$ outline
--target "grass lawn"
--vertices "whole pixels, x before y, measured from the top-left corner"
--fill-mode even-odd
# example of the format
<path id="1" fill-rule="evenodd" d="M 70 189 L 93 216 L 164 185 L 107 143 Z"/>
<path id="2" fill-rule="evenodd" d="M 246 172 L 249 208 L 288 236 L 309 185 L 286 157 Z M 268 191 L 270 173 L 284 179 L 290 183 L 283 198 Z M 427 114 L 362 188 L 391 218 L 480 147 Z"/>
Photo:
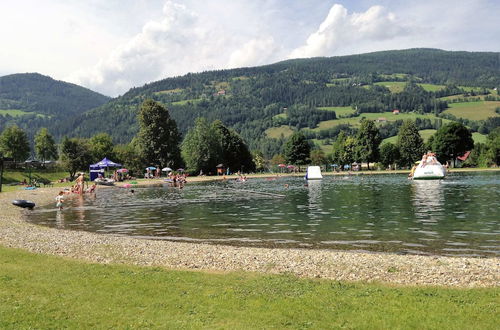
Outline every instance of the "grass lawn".
<path id="1" fill-rule="evenodd" d="M 464 118 L 474 120 L 483 120 L 491 117 L 500 116 L 495 112 L 495 108 L 500 107 L 500 101 L 476 101 L 474 102 L 450 103 L 449 108 L 443 113 L 448 113 L 460 118 Z"/>
<path id="2" fill-rule="evenodd" d="M 16 109 L 10 109 L 6 110 L 0 109 L 0 115 L 7 115 L 7 114 L 13 117 L 18 117 L 31 114 L 36 114 L 37 117 L 46 117 L 46 115 L 41 114 L 37 114 L 33 112 L 27 112 L 22 110 Z"/>
<path id="3" fill-rule="evenodd" d="M 474 143 L 486 143 L 487 137 L 488 136 L 477 132 L 473 132 L 475 133 L 472 133 L 472 137 L 474 141 Z"/>
<path id="4" fill-rule="evenodd" d="M 196 99 L 182 100 L 180 101 L 172 102 L 172 105 L 185 105 L 190 102 L 191 103 L 196 103 L 202 100 L 200 99 L 202 98 L 200 98 Z"/>
<path id="5" fill-rule="evenodd" d="M 327 145 L 324 144 L 324 140 L 312 139 L 312 142 L 320 147 L 320 149 L 324 151 L 325 155 L 329 155 L 333 150 L 333 144 Z"/>
<path id="6" fill-rule="evenodd" d="M 382 82 L 376 82 L 375 85 L 379 85 L 387 87 L 391 92 L 392 93 L 398 93 L 403 91 L 405 86 L 406 86 L 407 82 L 393 81 L 384 81 Z M 417 83 L 417 85 L 421 86 L 424 90 L 434 92 L 445 88 L 445 86 L 443 85 L 438 85 L 421 83 Z"/>
<path id="7" fill-rule="evenodd" d="M 429 138 L 429 137 L 435 133 L 437 131 L 433 129 L 427 129 L 425 130 L 419 130 L 419 133 L 424 141 L 425 143 Z M 396 144 L 397 140 L 397 136 L 392 136 L 394 137 L 385 138 L 387 139 L 382 140 L 381 144 L 387 143 L 389 142 L 395 144 Z"/>
<path id="8" fill-rule="evenodd" d="M 355 110 L 351 108 L 353 107 L 347 106 L 349 107 L 318 107 L 319 110 L 330 111 L 335 111 L 337 118 L 344 117 L 342 116 L 353 114 L 355 113 Z"/>
<path id="9" fill-rule="evenodd" d="M 282 136 L 286 138 L 292 135 L 295 132 L 290 127 L 286 125 L 283 125 L 279 127 L 273 127 L 266 130 L 265 132 L 268 138 L 274 138 L 278 139 Z"/>
<path id="10" fill-rule="evenodd" d="M 343 118 L 332 120 L 324 121 L 319 123 L 318 127 L 313 129 L 313 131 L 319 131 L 324 129 L 328 129 L 341 124 L 348 124 L 354 126 L 354 127 L 359 126 L 359 123 L 362 117 L 372 120 L 376 120 L 379 118 L 384 118 L 388 121 L 405 120 L 409 119 L 414 120 L 418 118 L 424 119 L 425 118 L 433 120 L 439 118 L 432 114 L 421 115 L 423 114 L 409 113 L 400 113 L 399 115 L 395 115 L 391 112 L 385 112 L 383 113 L 363 113 L 357 117 L 347 118 Z M 450 120 L 443 119 L 443 123 L 449 122 Z"/>
<path id="11" fill-rule="evenodd" d="M 385 328 L 496 329 L 500 321 L 497 311 L 500 289 L 450 289 L 430 287 L 397 287 L 384 285 L 301 279 L 290 276 L 264 275 L 249 273 L 216 274 L 203 272 L 175 271 L 149 267 L 92 264 L 50 256 L 33 254 L 18 250 L 0 247 L 0 329 L 55 328 L 229 328 L 234 329 L 263 328 Z"/>
<path id="12" fill-rule="evenodd" d="M 175 94 L 180 93 L 184 91 L 184 89 L 178 88 L 174 89 L 166 90 L 156 92 L 154 93 L 155 95 L 170 94 Z"/>

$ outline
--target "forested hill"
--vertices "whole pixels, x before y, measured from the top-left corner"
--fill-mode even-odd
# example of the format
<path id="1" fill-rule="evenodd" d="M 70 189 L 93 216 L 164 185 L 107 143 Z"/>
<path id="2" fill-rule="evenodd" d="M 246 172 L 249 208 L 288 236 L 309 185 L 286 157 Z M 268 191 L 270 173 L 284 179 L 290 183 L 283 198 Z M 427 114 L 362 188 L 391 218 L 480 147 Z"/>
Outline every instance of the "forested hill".
<path id="1" fill-rule="evenodd" d="M 109 101 L 111 98 L 77 85 L 61 81 L 36 73 L 27 73 L 23 74 L 14 74 L 0 77 L 0 131 L 7 125 L 16 124 L 26 130 L 29 134 L 41 127 L 50 127 L 51 131 L 62 134 L 61 127 L 65 127 L 64 133 L 69 125 L 64 123 L 66 119 L 79 115 L 90 109 L 98 107 Z"/>
<path id="2" fill-rule="evenodd" d="M 35 112 L 40 114 L 53 115 L 71 115 L 80 113 L 99 106 L 110 100 L 111 98 L 77 85 L 61 81 L 55 80 L 47 76 L 36 73 L 26 73 L 24 74 L 16 74 L 0 77 L 0 109 L 4 110 L 9 109 L 16 109 L 28 112 Z"/>
<path id="3" fill-rule="evenodd" d="M 493 89 L 500 85 L 500 53 L 484 52 L 455 52 L 432 49 L 410 49 L 335 57 L 289 60 L 266 66 L 212 71 L 165 79 L 132 89 L 120 97 L 65 121 L 54 130 L 49 125 L 49 130 L 59 139 L 62 135 L 89 137 L 99 132 L 108 132 L 117 143 L 128 143 L 137 132 L 136 117 L 138 106 L 149 97 L 165 104 L 184 135 L 197 118 L 202 116 L 210 120 L 220 119 L 224 124 L 237 130 L 253 149 L 259 148 L 267 155 L 277 152 L 284 137 L 296 130 L 301 130 L 310 138 L 321 144 L 336 136 L 339 129 L 355 130 L 360 117 L 369 114 L 378 117 L 386 117 L 388 112 L 397 109 L 404 113 L 425 119 L 420 128 L 434 128 L 444 120 L 454 119 L 452 114 L 447 114 L 450 103 L 462 98 L 479 97 L 479 101 L 497 102 L 498 92 Z M 391 136 L 395 130 L 390 117 L 383 129 L 385 136 Z M 487 130 L 491 122 L 471 121 L 476 130 Z M 485 116 L 498 117 L 491 103 Z"/>

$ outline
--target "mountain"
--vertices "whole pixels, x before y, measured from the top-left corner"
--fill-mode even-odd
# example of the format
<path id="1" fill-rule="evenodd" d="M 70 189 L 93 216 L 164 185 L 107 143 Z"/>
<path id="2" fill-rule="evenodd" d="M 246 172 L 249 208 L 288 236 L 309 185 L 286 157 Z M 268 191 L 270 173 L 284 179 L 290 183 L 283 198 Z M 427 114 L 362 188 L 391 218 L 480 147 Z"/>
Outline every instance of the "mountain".
<path id="1" fill-rule="evenodd" d="M 61 81 L 36 73 L 26 73 L 24 74 L 14 74 L 0 77 L 0 131 L 7 125 L 16 124 L 31 132 L 35 131 L 40 127 L 46 126 L 51 128 L 51 132 L 57 131 L 59 126 L 68 126 L 65 122 L 68 118 L 75 117 L 90 109 L 98 107 L 109 101 L 111 98 L 77 85 Z"/>
<path id="2" fill-rule="evenodd" d="M 116 143 L 128 143 L 137 132 L 136 112 L 144 100 L 150 98 L 165 104 L 184 135 L 193 124 L 196 118 L 202 116 L 211 121 L 219 119 L 226 125 L 235 129 L 249 144 L 252 149 L 261 149 L 267 156 L 279 151 L 284 138 L 296 130 L 302 130 L 308 138 L 324 147 L 342 129 L 352 131 L 356 129 L 361 116 L 376 119 L 385 137 L 394 135 L 401 120 L 408 118 L 416 119 L 420 129 L 435 129 L 448 120 L 470 120 L 465 123 L 474 130 L 485 132 L 498 123 L 495 107 L 500 99 L 494 88 L 500 85 L 500 53 L 488 52 L 461 52 L 432 49 L 407 49 L 336 57 L 289 60 L 265 66 L 193 73 L 149 83 L 141 87 L 133 88 L 123 95 L 88 111 L 66 118 L 54 128 L 47 126 L 56 137 L 71 136 L 89 137 L 99 132 L 108 132 Z M 459 118 L 462 114 L 451 108 L 460 101 L 486 102 L 480 113 L 470 119 Z M 395 108 L 401 112 L 400 117 L 390 117 Z"/>

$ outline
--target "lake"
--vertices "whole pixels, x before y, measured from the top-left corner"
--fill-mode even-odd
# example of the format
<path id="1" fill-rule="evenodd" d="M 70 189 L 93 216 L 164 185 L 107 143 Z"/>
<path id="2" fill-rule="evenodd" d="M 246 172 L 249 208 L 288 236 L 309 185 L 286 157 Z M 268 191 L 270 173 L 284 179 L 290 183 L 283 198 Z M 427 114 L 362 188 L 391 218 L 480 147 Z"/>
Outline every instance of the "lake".
<path id="1" fill-rule="evenodd" d="M 53 227 L 146 238 L 253 246 L 311 248 L 389 252 L 405 254 L 427 254 L 473 256 L 498 256 L 500 252 L 500 172 L 464 172 L 450 174 L 445 180 L 425 181 L 410 181 L 402 174 L 327 176 L 321 181 L 307 181 L 296 177 L 281 177 L 266 179 L 251 179 L 243 183 L 234 182 L 191 183 L 181 189 L 165 185 L 161 187 L 134 188 L 135 194 L 124 188 L 99 189 L 95 197 L 87 196 L 68 200 L 64 211 L 56 211 L 55 204 L 37 208 L 26 217 L 29 222 Z"/>

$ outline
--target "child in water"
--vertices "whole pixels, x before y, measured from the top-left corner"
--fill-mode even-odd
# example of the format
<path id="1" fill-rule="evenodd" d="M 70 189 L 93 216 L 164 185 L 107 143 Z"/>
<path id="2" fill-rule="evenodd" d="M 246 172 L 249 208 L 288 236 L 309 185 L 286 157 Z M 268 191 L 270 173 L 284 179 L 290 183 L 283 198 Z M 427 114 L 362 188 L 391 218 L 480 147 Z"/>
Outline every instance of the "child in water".
<path id="1" fill-rule="evenodd" d="M 58 195 L 55 199 L 56 201 L 56 207 L 58 207 L 60 211 L 61 210 L 63 209 L 64 195 L 63 197 L 64 193 L 63 191 L 60 191 Z"/>

